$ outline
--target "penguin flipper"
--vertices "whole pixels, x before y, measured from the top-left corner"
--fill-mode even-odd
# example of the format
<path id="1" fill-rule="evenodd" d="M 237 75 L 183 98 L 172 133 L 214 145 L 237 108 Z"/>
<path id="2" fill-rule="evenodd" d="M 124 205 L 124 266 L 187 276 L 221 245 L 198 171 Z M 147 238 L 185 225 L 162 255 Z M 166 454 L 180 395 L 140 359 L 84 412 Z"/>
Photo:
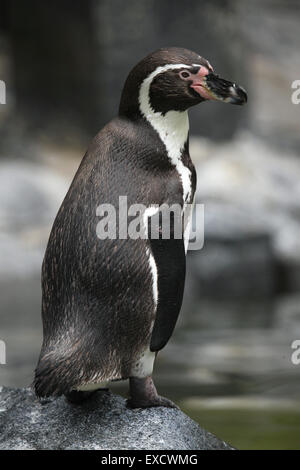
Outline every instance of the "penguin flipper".
<path id="1" fill-rule="evenodd" d="M 164 347 L 170 338 L 175 327 L 182 303 L 184 289 L 186 265 L 186 259 L 183 239 L 176 239 L 172 238 L 168 239 L 151 240 L 151 247 L 157 268 L 158 274 L 158 302 L 155 321 L 151 336 L 150 351 L 159 351 Z"/>

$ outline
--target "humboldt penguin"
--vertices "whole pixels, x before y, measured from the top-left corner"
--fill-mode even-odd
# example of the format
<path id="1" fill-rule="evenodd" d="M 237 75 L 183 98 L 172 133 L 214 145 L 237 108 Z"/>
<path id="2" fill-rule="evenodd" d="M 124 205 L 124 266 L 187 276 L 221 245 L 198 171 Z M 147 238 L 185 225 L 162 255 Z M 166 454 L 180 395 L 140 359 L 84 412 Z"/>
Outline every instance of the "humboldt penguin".
<path id="1" fill-rule="evenodd" d="M 188 243 L 191 211 L 196 185 L 196 172 L 190 157 L 188 144 L 189 132 L 188 108 L 208 100 L 218 100 L 234 104 L 245 104 L 247 97 L 245 90 L 232 82 L 220 78 L 206 59 L 187 49 L 171 47 L 160 49 L 148 55 L 131 70 L 125 83 L 121 97 L 118 116 L 111 121 L 96 135 L 85 154 L 53 224 L 42 267 L 42 300 L 43 344 L 35 372 L 34 387 L 37 396 L 64 395 L 72 402 L 81 402 L 106 382 L 129 378 L 130 397 L 127 405 L 131 407 L 174 406 L 171 401 L 158 395 L 152 379 L 153 365 L 158 352 L 166 345 L 172 334 L 181 308 L 185 279 L 186 252 Z M 161 205 L 180 206 L 180 218 L 185 219 L 179 236 L 174 235 L 177 216 L 170 216 L 169 236 L 162 237 L 162 217 L 155 217 Z M 120 222 L 129 214 L 131 206 L 136 204 L 145 208 L 140 219 L 142 236 L 126 236 Z M 118 229 L 116 235 L 99 236 L 99 224 L 106 214 L 106 224 Z M 149 223 L 156 219 L 158 236 L 150 236 Z M 125 197 L 128 210 L 119 203 Z M 113 215 L 118 223 L 113 223 Z"/>

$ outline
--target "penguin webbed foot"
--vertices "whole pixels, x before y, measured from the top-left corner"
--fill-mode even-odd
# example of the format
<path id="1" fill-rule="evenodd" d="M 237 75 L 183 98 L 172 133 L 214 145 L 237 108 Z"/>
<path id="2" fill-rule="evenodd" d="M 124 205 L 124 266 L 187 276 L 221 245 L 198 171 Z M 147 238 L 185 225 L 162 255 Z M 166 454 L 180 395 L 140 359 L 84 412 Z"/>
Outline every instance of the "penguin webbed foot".
<path id="1" fill-rule="evenodd" d="M 160 407 L 160 406 L 165 407 L 179 409 L 178 406 L 168 399 L 159 395 L 154 384 L 151 376 L 143 378 L 131 377 L 130 380 L 130 399 L 127 400 L 127 407 L 133 409 L 137 408 Z"/>
<path id="2" fill-rule="evenodd" d="M 149 399 L 141 401 L 138 401 L 132 398 L 127 400 L 127 407 L 133 409 L 139 408 L 160 407 L 166 407 L 170 408 L 179 409 L 179 407 L 174 403 L 170 400 L 166 398 L 159 395 L 154 399 Z"/>

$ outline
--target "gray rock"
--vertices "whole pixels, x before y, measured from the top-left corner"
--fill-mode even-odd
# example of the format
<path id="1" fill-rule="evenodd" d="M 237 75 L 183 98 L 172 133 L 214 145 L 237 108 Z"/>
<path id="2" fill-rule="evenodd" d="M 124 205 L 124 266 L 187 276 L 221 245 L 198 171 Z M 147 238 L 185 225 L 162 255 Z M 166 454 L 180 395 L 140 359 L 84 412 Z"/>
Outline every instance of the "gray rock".
<path id="1" fill-rule="evenodd" d="M 14 19 L 13 50 L 18 51 L 13 57 L 12 68 L 15 74 L 14 89 L 18 115 L 29 129 L 42 129 L 47 134 L 55 132 L 55 139 L 74 140 L 85 131 L 93 135 L 116 113 L 123 84 L 130 69 L 147 54 L 156 48 L 176 45 L 189 48 L 207 56 L 224 76 L 239 81 L 247 88 L 247 64 L 245 51 L 241 46 L 239 20 L 234 13 L 234 0 L 223 2 L 208 0 L 190 0 L 188 10 L 183 2 L 148 0 L 132 0 L 125 9 L 123 0 L 96 2 L 92 0 L 86 0 L 84 4 L 79 3 L 71 9 L 66 5 L 61 4 L 59 17 L 55 7 L 50 3 L 40 2 L 34 5 L 34 16 L 29 8 L 9 6 L 10 13 Z M 238 111 L 234 106 L 218 106 L 212 103 L 207 107 L 194 108 L 194 131 L 214 136 L 220 139 L 231 137 L 236 129 L 241 127 L 241 115 L 246 120 L 248 107 Z M 10 124 L 11 134 L 15 135 L 17 127 L 16 122 Z M 202 28 L 191 27 L 195 18 Z M 24 32 L 22 24 L 28 24 L 28 29 Z M 57 25 L 53 36 L 53 21 Z M 68 15 L 68 24 L 62 19 Z M 48 51 L 46 58 L 44 50 Z"/>
<path id="2" fill-rule="evenodd" d="M 100 392 L 87 403 L 81 406 L 72 405 L 66 402 L 64 398 L 38 400 L 30 389 L 20 389 L 2 388 L 0 395 L 0 449 L 28 450 L 47 449 L 83 449 L 100 450 L 104 449 L 139 450 L 143 449 L 148 450 L 193 450 L 216 449 L 231 450 L 230 446 L 203 429 L 180 410 L 164 408 L 139 409 L 133 410 L 127 409 L 125 399 L 109 392 Z"/>
<path id="3" fill-rule="evenodd" d="M 255 0 L 251 1 L 243 0 L 235 4 L 240 31 L 244 41 L 244 50 L 247 50 L 247 59 L 249 64 L 248 75 L 249 90 L 250 125 L 257 135 L 260 135 L 278 148 L 284 149 L 293 148 L 299 153 L 300 134 L 299 107 L 291 102 L 292 90 L 291 85 L 295 79 L 299 78 L 300 58 L 299 54 L 298 43 L 295 39 L 299 26 L 298 2 L 281 0 L 274 2 L 270 0 Z M 274 38 L 280 39 L 274 44 Z M 282 157 L 285 159 L 285 150 Z"/>
<path id="4" fill-rule="evenodd" d="M 60 204 L 68 188 L 68 184 L 63 177 L 47 166 L 36 162 L 23 161 L 13 158 L 0 161 L 0 198 L 1 202 L 0 211 L 0 225 L 1 231 L 9 234 L 32 230 L 41 227 L 48 226 L 53 221 Z"/>
<path id="5" fill-rule="evenodd" d="M 9 279 L 24 278 L 40 272 L 44 251 L 52 223 L 63 198 L 68 188 L 69 181 L 47 165 L 34 162 L 22 161 L 13 158 L 0 161 L 0 272 L 0 281 Z"/>
<path id="6" fill-rule="evenodd" d="M 201 295 L 206 297 L 221 298 L 237 298 L 248 297 L 263 298 L 272 296 L 276 288 L 276 273 L 274 256 L 271 249 L 271 245 L 269 237 L 263 234 L 244 237 L 224 237 L 206 238 L 204 249 L 194 253 L 189 257 L 188 276 L 189 281 L 194 287 L 193 291 L 197 296 Z"/>

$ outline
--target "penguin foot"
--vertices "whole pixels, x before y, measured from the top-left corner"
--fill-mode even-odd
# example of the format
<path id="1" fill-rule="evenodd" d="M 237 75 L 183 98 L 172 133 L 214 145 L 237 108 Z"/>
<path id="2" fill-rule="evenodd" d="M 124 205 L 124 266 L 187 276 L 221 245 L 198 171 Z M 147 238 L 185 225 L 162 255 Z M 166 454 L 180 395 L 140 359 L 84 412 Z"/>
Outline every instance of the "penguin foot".
<path id="1" fill-rule="evenodd" d="M 137 408 L 161 407 L 165 407 L 179 409 L 179 407 L 170 400 L 166 398 L 159 395 L 157 395 L 156 399 L 149 400 L 137 401 L 133 399 L 129 399 L 126 404 L 128 408 L 134 409 Z"/>
<path id="2" fill-rule="evenodd" d="M 101 388 L 103 389 L 98 389 L 91 391 L 81 391 L 73 390 L 70 392 L 65 394 L 65 397 L 68 402 L 72 404 L 76 404 L 78 405 L 83 403 L 87 401 L 99 391 L 107 391 L 110 389 L 106 388 Z"/>
<path id="3" fill-rule="evenodd" d="M 158 406 L 173 408 L 179 408 L 172 401 L 164 397 L 159 396 L 156 389 L 151 376 L 143 378 L 130 377 L 130 394 L 131 398 L 127 402 L 127 407 L 132 408 L 137 408 L 160 407 Z"/>

